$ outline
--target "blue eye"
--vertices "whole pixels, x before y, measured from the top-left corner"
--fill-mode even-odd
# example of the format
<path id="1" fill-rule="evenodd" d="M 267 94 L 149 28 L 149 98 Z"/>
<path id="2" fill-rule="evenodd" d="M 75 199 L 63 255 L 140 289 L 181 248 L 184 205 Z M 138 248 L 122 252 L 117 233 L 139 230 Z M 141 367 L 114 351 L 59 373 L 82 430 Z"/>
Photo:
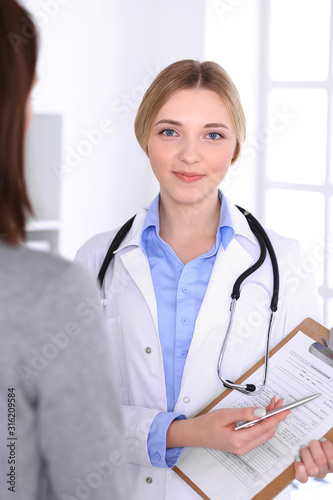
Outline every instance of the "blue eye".
<path id="1" fill-rule="evenodd" d="M 161 131 L 160 134 L 162 134 L 170 137 L 174 136 L 175 132 L 173 129 L 165 129 Z"/>
<path id="2" fill-rule="evenodd" d="M 215 132 L 209 132 L 207 135 L 209 139 L 215 140 L 223 137 L 222 134 Z"/>

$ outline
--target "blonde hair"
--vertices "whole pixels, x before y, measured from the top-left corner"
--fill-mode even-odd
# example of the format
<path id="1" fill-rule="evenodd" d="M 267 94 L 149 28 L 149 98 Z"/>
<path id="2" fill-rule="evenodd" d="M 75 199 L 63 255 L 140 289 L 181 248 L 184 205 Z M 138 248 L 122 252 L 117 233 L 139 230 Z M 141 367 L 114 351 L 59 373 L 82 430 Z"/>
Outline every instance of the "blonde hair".
<path id="1" fill-rule="evenodd" d="M 170 65 L 160 72 L 147 90 L 143 98 L 137 113 L 135 121 L 135 132 L 137 140 L 144 151 L 148 155 L 147 144 L 154 120 L 157 114 L 161 108 L 173 94 L 179 90 L 195 88 L 203 88 L 213 91 L 219 95 L 228 109 L 233 125 L 237 141 L 232 163 L 239 157 L 241 146 L 245 140 L 246 130 L 246 121 L 245 116 L 237 89 L 227 72 L 220 66 L 216 63 L 209 61 L 201 63 L 194 60 L 181 60 Z"/>

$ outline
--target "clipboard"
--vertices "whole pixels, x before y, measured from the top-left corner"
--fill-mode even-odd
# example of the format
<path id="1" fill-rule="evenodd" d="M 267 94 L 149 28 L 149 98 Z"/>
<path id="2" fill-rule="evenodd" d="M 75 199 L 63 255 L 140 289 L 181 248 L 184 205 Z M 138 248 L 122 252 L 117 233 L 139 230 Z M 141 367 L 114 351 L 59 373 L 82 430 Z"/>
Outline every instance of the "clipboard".
<path id="1" fill-rule="evenodd" d="M 316 342 L 322 342 L 323 337 L 328 343 L 330 336 L 330 330 L 310 318 L 307 318 L 270 351 L 269 358 L 273 355 L 282 347 L 287 344 L 300 330 Z M 295 479 L 294 466 L 292 463 L 287 469 L 257 494 L 252 500 L 271 500 L 290 484 Z M 190 479 L 176 466 L 172 469 L 179 476 L 205 500 L 211 500 L 208 496 Z M 197 416 L 207 413 L 230 393 L 233 389 L 227 389 L 198 414 Z M 236 381 L 236 383 L 241 383 L 248 377 L 264 364 L 264 357 Z M 333 427 L 324 435 L 328 440 L 333 441 Z"/>

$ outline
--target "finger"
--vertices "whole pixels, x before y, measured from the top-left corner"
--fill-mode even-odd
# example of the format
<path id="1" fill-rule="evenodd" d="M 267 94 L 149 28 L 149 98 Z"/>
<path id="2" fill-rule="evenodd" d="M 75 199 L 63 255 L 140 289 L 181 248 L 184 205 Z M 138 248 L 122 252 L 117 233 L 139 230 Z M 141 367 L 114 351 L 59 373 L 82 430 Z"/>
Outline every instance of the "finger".
<path id="1" fill-rule="evenodd" d="M 266 410 L 264 408 L 246 407 L 244 408 L 232 408 L 220 410 L 224 412 L 223 417 L 226 423 L 233 424 L 234 427 L 237 422 L 244 421 L 251 421 L 260 418 L 266 414 Z"/>
<path id="2" fill-rule="evenodd" d="M 280 422 L 286 418 L 290 412 L 287 410 L 268 418 L 257 424 L 249 428 L 242 429 L 237 432 L 237 434 L 242 433 L 242 437 L 245 437 L 244 446 L 245 450 L 244 453 L 264 443 L 273 437 L 276 431 L 277 427 Z"/>
<path id="3" fill-rule="evenodd" d="M 269 404 L 266 406 L 266 410 L 267 412 L 273 410 L 275 407 L 276 402 L 278 401 L 278 396 L 273 396 Z"/>
<path id="4" fill-rule="evenodd" d="M 299 451 L 299 455 L 305 468 L 308 477 L 319 477 L 320 472 L 319 467 L 316 462 L 309 447 L 303 446 L 302 445 Z M 317 456 L 319 453 L 317 449 L 317 451 Z"/>
<path id="5" fill-rule="evenodd" d="M 281 397 L 282 398 L 277 399 L 276 403 L 275 408 L 279 408 L 283 406 L 286 402 L 286 400 L 285 399 Z"/>
<path id="6" fill-rule="evenodd" d="M 328 464 L 329 472 L 333 472 L 333 443 L 325 438 L 322 438 L 320 441 L 322 445 L 322 448 L 326 455 Z"/>
<path id="7" fill-rule="evenodd" d="M 298 454 L 294 462 L 295 476 L 295 477 L 298 481 L 302 483 L 306 483 L 308 479 L 308 475 L 307 474 L 306 469 L 299 455 Z"/>
<path id="8" fill-rule="evenodd" d="M 330 444 L 332 445 L 332 443 L 327 442 L 324 449 L 325 440 L 321 440 L 319 441 L 316 440 L 309 443 L 309 449 L 311 453 L 314 462 L 318 470 L 316 477 L 320 478 L 324 478 L 329 471 L 330 473 L 330 468 L 329 457 L 325 450 L 327 450 L 329 454 L 332 452 Z"/>
<path id="9" fill-rule="evenodd" d="M 253 437 L 257 434 L 267 440 L 269 434 L 271 438 L 274 435 L 278 425 L 281 422 L 291 413 L 288 409 L 275 415 L 271 416 L 259 423 L 252 427 Z"/>
<path id="10" fill-rule="evenodd" d="M 286 400 L 283 398 L 279 396 L 274 396 L 269 404 L 266 408 L 267 412 L 281 407 L 285 402 Z"/>
<path id="11" fill-rule="evenodd" d="M 240 431 L 247 429 L 251 430 L 254 437 L 257 434 L 262 434 L 268 432 L 272 429 L 275 430 L 279 423 L 281 422 L 291 413 L 289 409 L 276 414 L 261 418 L 256 417 L 254 425 L 243 428 L 245 429 L 240 429 Z"/>
<path id="12" fill-rule="evenodd" d="M 266 419 L 262 419 L 259 423 L 251 427 L 253 433 L 254 435 L 256 431 L 258 433 L 262 433 L 269 432 L 272 428 L 276 429 L 276 428 L 280 422 L 281 422 L 291 413 L 290 410 L 285 410 L 278 413 L 277 414 L 267 417 Z"/>

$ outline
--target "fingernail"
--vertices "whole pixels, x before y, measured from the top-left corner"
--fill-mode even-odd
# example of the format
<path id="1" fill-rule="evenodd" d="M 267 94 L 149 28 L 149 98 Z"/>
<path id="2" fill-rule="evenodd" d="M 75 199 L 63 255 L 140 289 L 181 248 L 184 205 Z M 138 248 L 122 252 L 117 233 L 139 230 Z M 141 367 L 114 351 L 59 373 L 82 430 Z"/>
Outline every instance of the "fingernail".
<path id="1" fill-rule="evenodd" d="M 302 461 L 300 456 L 298 453 L 295 458 L 295 461 L 299 463 Z"/>
<path id="2" fill-rule="evenodd" d="M 282 405 L 286 404 L 286 399 L 279 395 L 279 396 L 276 397 L 276 402 L 282 400 Z"/>
<path id="3" fill-rule="evenodd" d="M 266 415 L 266 410 L 263 408 L 256 408 L 254 411 L 254 415 L 257 417 L 262 417 Z"/>
<path id="4" fill-rule="evenodd" d="M 302 445 L 301 444 L 300 449 L 304 449 L 308 447 L 306 445 Z"/>
<path id="5" fill-rule="evenodd" d="M 319 441 L 322 443 L 328 440 L 324 437 L 322 437 Z"/>

